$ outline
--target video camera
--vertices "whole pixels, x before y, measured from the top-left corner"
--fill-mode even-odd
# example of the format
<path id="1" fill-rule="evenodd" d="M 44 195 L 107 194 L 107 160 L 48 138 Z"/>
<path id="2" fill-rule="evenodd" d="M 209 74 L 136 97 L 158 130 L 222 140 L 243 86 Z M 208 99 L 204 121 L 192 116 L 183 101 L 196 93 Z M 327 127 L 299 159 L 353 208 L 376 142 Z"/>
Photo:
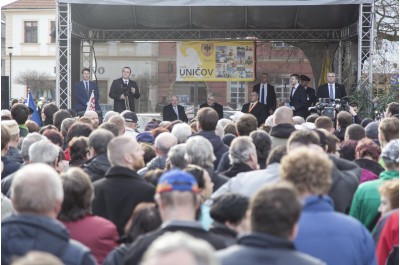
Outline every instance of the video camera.
<path id="1" fill-rule="evenodd" d="M 124 83 L 123 83 L 121 87 L 122 87 L 123 93 L 125 96 L 128 96 L 130 91 L 132 90 L 128 87 L 128 85 Z"/>
<path id="2" fill-rule="evenodd" d="M 319 100 L 314 107 L 310 107 L 309 110 L 311 113 L 318 114 L 321 116 L 326 116 L 332 119 L 333 120 L 335 120 L 336 113 L 340 112 L 341 111 L 349 111 L 349 107 L 348 100 L 347 96 L 340 99 L 324 98 L 319 98 Z"/>

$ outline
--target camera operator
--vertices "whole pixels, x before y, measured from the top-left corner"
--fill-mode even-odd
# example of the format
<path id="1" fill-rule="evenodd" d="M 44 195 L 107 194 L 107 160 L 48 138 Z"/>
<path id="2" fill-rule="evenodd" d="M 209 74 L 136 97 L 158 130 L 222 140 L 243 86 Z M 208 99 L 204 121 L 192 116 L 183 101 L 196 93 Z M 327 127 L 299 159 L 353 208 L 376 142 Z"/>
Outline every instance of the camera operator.
<path id="1" fill-rule="evenodd" d="M 358 114 L 358 104 L 355 102 L 351 102 L 349 105 L 349 113 L 352 115 L 353 119 L 353 123 L 360 124 L 361 124 L 362 120 L 362 116 L 361 118 Z"/>
<path id="2" fill-rule="evenodd" d="M 131 67 L 124 67 L 122 70 L 122 77 L 113 81 L 110 89 L 109 96 L 110 98 L 114 99 L 114 111 L 121 113 L 121 112 L 125 110 L 129 110 L 135 113 L 135 105 L 134 98 L 139 99 L 140 95 L 139 89 L 135 81 L 129 79 L 131 74 Z"/>

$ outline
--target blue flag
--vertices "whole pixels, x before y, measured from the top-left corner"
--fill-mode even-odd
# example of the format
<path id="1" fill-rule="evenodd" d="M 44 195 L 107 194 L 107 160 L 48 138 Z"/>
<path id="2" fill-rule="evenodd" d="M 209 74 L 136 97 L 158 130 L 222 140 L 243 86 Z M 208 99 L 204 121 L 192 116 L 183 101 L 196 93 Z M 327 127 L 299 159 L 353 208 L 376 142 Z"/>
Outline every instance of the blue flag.
<path id="1" fill-rule="evenodd" d="M 34 100 L 30 91 L 29 90 L 28 97 L 28 107 L 32 109 L 33 111 L 32 115 L 30 119 L 31 120 L 35 122 L 40 128 L 42 124 L 41 120 L 41 116 L 40 118 L 36 107 Z"/>

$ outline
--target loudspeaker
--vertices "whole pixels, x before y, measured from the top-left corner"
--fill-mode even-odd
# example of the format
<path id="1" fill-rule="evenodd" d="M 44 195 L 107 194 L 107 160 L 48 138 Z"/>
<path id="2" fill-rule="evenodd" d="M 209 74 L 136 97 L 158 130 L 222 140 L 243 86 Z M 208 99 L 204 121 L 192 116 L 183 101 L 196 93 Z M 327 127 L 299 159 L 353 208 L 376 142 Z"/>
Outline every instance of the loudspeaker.
<path id="1" fill-rule="evenodd" d="M 1 76 L 1 109 L 10 109 L 9 103 L 10 105 L 9 98 L 9 76 Z"/>

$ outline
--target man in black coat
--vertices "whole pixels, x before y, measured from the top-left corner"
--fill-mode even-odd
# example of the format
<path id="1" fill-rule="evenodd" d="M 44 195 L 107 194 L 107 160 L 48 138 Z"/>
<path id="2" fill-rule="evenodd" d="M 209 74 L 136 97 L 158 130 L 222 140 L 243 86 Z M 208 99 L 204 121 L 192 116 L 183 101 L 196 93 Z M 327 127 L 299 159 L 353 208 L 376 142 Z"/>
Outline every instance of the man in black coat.
<path id="1" fill-rule="evenodd" d="M 184 122 L 188 122 L 188 120 L 184 107 L 178 104 L 179 98 L 175 95 L 174 94 L 171 98 L 171 103 L 163 107 L 163 120 L 166 121 L 171 121 L 180 120 Z"/>
<path id="2" fill-rule="evenodd" d="M 213 94 L 211 93 L 210 92 L 207 96 L 207 102 L 200 105 L 199 107 L 200 109 L 206 107 L 210 107 L 214 109 L 218 114 L 219 119 L 222 119 L 223 117 L 223 106 L 215 102 L 215 98 Z"/>
<path id="3" fill-rule="evenodd" d="M 135 113 L 135 105 L 134 98 L 138 99 L 140 96 L 140 92 L 136 82 L 129 79 L 131 72 L 131 68 L 125 66 L 122 70 L 122 77 L 113 81 L 110 89 L 109 96 L 110 98 L 114 99 L 114 111 L 121 113 L 122 111 L 126 110 L 130 110 Z"/>
<path id="4" fill-rule="evenodd" d="M 143 255 L 153 241 L 165 233 L 179 231 L 183 232 L 206 241 L 217 250 L 227 247 L 222 238 L 211 234 L 202 227 L 200 223 L 195 220 L 196 210 L 199 205 L 200 199 L 199 189 L 196 180 L 191 174 L 178 170 L 173 170 L 165 173 L 160 177 L 157 187 L 156 202 L 158 206 L 163 223 L 160 228 L 152 232 L 145 234 L 130 245 L 125 260 L 125 265 L 131 265 L 140 264 Z"/>
<path id="5" fill-rule="evenodd" d="M 327 77 L 328 83 L 322 85 L 318 87 L 316 99 L 323 98 L 342 99 L 342 98 L 347 96 L 346 90 L 344 86 L 341 84 L 335 82 L 336 78 L 336 77 L 335 73 L 331 72 L 327 74 Z"/>
<path id="6" fill-rule="evenodd" d="M 277 104 L 276 98 L 276 94 L 273 86 L 267 83 L 268 79 L 268 75 L 267 73 L 263 73 L 261 83 L 257 84 L 253 86 L 253 90 L 254 92 L 258 92 L 259 96 L 259 100 L 261 104 L 262 103 L 266 105 L 267 116 L 272 115 L 274 112 L 276 108 Z"/>
<path id="7" fill-rule="evenodd" d="M 131 215 L 134 208 L 141 202 L 153 202 L 155 192 L 155 188 L 136 173 L 136 171 L 144 166 L 143 155 L 144 153 L 141 147 L 134 138 L 127 136 L 119 136 L 110 141 L 107 153 L 111 166 L 104 178 L 94 182 L 94 187 L 95 197 L 93 201 L 93 214 L 103 217 L 113 222 L 116 226 L 121 237 L 124 233 L 124 228 Z"/>
<path id="8" fill-rule="evenodd" d="M 311 79 L 308 76 L 304 75 L 300 75 L 300 85 L 304 87 L 306 91 L 308 103 L 308 107 L 315 106 L 315 105 L 317 102 L 317 100 L 314 88 L 308 86 L 308 82 L 309 83 Z"/>
<path id="9" fill-rule="evenodd" d="M 242 108 L 241 112 L 245 113 L 249 113 L 255 116 L 257 120 L 259 126 L 264 123 L 268 115 L 266 106 L 263 103 L 259 102 L 259 97 L 258 92 L 254 91 L 250 93 L 250 102 L 243 105 Z"/>
<path id="10" fill-rule="evenodd" d="M 305 119 L 307 118 L 308 112 L 307 106 L 308 104 L 306 91 L 305 91 L 304 87 L 299 84 L 299 75 L 297 74 L 292 74 L 290 77 L 290 83 L 292 87 L 290 94 L 290 106 L 293 112 L 293 116 L 300 116 L 304 118 Z"/>
<path id="11" fill-rule="evenodd" d="M 251 233 L 241 236 L 238 240 L 236 244 L 216 253 L 222 265 L 251 264 L 264 264 L 265 261 L 272 261 L 271 264 L 280 265 L 294 264 L 303 265 L 307 264 L 309 265 L 324 264 L 323 262 L 306 254 L 301 253 L 295 249 L 293 241 L 297 232 L 297 224 L 302 207 L 296 196 L 296 192 L 292 186 L 284 183 L 277 183 L 268 185 L 264 187 L 255 194 L 249 207 L 251 228 Z"/>

